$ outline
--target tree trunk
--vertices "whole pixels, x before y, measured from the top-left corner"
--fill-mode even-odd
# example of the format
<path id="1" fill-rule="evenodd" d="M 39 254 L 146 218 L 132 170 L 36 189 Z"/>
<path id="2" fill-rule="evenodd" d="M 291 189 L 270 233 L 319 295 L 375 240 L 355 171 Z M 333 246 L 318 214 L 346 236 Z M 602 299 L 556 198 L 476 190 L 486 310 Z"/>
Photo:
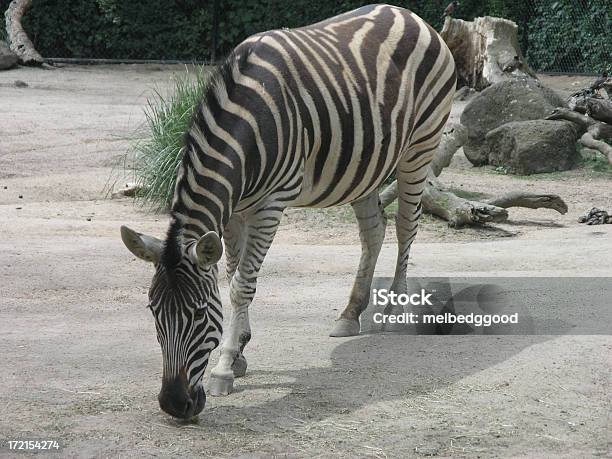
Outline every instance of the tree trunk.
<path id="1" fill-rule="evenodd" d="M 513 22 L 505 19 L 486 16 L 477 18 L 472 22 L 447 17 L 445 21 L 441 35 L 449 47 L 455 60 L 460 83 L 481 90 L 495 83 L 519 77 L 537 78 L 534 72 L 526 63 L 522 55 L 517 36 L 517 25 Z"/>
<path id="2" fill-rule="evenodd" d="M 22 18 L 30 7 L 32 0 L 13 0 L 9 6 L 5 13 L 6 29 L 11 50 L 18 56 L 20 63 L 27 65 L 43 65 L 43 57 L 35 50 L 33 45 L 23 28 L 21 22 Z"/>

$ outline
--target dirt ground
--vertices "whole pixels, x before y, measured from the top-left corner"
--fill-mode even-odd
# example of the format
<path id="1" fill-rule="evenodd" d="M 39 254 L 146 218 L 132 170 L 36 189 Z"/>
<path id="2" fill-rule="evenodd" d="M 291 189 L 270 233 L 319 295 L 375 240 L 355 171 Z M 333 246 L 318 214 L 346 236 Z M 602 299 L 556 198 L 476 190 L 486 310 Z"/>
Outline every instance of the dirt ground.
<path id="1" fill-rule="evenodd" d="M 161 237 L 166 228 L 166 217 L 145 212 L 128 199 L 106 200 L 107 180 L 121 171 L 130 136 L 143 120 L 142 108 L 153 87 L 166 88 L 179 67 L 133 66 L 69 67 L 54 70 L 20 69 L 0 73 L 0 354 L 3 358 L 0 387 L 0 458 L 17 456 L 8 449 L 8 440 L 56 440 L 64 457 L 451 457 L 586 457 L 611 455 L 612 429 L 612 340 L 609 335 L 451 336 L 368 334 L 342 340 L 327 337 L 334 319 L 345 303 L 359 257 L 358 236 L 349 210 L 290 210 L 265 264 L 252 310 L 253 339 L 246 352 L 250 372 L 235 384 L 236 393 L 224 398 L 209 398 L 198 423 L 180 424 L 159 410 L 156 397 L 161 381 L 161 360 L 152 319 L 144 304 L 153 268 L 129 255 L 118 236 L 121 223 Z M 460 157 L 440 178 L 455 189 L 492 195 L 515 189 L 559 193 L 569 205 L 568 215 L 525 209 L 512 210 L 509 223 L 483 229 L 449 230 L 444 223 L 427 216 L 413 249 L 411 274 L 422 276 L 600 277 L 603 286 L 612 276 L 612 225 L 593 227 L 577 224 L 577 217 L 594 206 L 612 209 L 612 177 L 585 167 L 564 173 L 519 178 L 468 167 Z M 391 227 L 378 266 L 378 276 L 392 276 L 395 256 L 394 233 Z M 566 92 L 582 83 L 575 77 L 544 77 L 545 83 Z M 29 87 L 15 88 L 14 80 L 23 80 Z M 221 282 L 226 305 L 228 284 Z"/>

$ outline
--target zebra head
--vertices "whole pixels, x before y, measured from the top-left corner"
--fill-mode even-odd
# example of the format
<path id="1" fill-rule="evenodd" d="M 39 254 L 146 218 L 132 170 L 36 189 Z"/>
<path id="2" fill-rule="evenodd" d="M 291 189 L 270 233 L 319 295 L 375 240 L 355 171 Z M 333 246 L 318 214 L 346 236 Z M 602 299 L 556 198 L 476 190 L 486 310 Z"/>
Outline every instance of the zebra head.
<path id="1" fill-rule="evenodd" d="M 165 242 L 136 232 L 122 225 L 120 235 L 127 248 L 136 256 L 155 265 L 156 270 L 149 292 L 149 308 L 154 316 L 157 332 L 157 338 L 162 350 L 163 369 L 162 386 L 158 398 L 161 409 L 173 416 L 186 419 L 198 414 L 204 408 L 205 398 L 202 380 L 211 352 L 218 346 L 222 331 L 222 310 L 217 281 L 217 263 L 223 250 L 219 236 L 214 232 L 209 232 L 196 241 L 184 242 L 180 236 L 172 235 L 172 227 Z"/>

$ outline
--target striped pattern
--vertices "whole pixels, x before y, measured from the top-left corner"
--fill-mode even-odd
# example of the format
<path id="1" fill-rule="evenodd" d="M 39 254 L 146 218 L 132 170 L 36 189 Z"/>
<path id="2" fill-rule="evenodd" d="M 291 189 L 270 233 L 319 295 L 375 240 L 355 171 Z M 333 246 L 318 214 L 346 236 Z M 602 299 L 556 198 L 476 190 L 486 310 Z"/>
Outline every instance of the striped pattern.
<path id="1" fill-rule="evenodd" d="M 150 300 L 149 307 L 155 319 L 158 341 L 162 349 L 164 380 L 170 380 L 180 375 L 186 379 L 191 387 L 197 385 L 206 368 L 210 354 L 219 344 L 222 331 L 222 308 L 216 283 L 217 269 L 212 267 L 209 273 L 210 278 L 209 282 L 200 282 L 202 277 L 191 264 L 180 264 L 168 271 L 163 265 L 159 267 L 153 280 L 149 295 Z"/>
<path id="2" fill-rule="evenodd" d="M 378 203 L 378 187 L 393 173 L 397 174 L 399 195 L 397 220 L 398 257 L 393 288 L 403 291 L 410 246 L 416 234 L 422 195 L 428 168 L 448 116 L 456 82 L 453 56 L 436 32 L 412 12 L 396 7 L 374 4 L 301 29 L 272 31 L 255 35 L 239 45 L 219 69 L 186 134 L 184 156 L 178 175 L 172 210 L 173 216 L 162 259 L 150 293 L 164 355 L 164 374 L 170 377 L 184 370 L 191 386 L 201 378 L 211 349 L 216 345 L 220 333 L 221 313 L 214 268 L 200 269 L 189 255 L 201 236 L 211 230 L 224 237 L 231 304 L 219 362 L 212 372 L 212 393 L 229 393 L 234 375 L 242 373 L 246 364 L 242 352 L 250 337 L 248 307 L 255 295 L 257 276 L 286 206 L 325 207 L 351 203 L 357 216 L 362 244 L 362 256 L 353 292 L 331 335 L 344 336 L 359 332 L 358 316 L 367 304 L 374 268 L 384 237 L 385 219 Z M 195 320 L 193 314 L 205 303 L 203 318 Z"/>

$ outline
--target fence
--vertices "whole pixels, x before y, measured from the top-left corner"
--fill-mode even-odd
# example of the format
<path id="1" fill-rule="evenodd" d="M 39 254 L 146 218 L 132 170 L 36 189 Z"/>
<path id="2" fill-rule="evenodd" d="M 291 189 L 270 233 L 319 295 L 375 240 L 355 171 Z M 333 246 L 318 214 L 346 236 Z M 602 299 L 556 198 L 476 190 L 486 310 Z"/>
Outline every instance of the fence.
<path id="1" fill-rule="evenodd" d="M 371 2 L 361 0 L 79 0 L 33 0 L 32 9 L 24 20 L 24 25 L 38 50 L 46 57 L 89 59 L 216 61 L 244 38 L 254 33 L 275 28 L 305 25 Z M 612 2 L 607 0 L 461 0 L 456 17 L 467 20 L 486 15 L 505 17 L 518 23 L 520 44 L 529 64 L 538 72 L 595 73 L 612 69 Z M 395 0 L 394 4 L 410 8 L 440 31 L 442 24 L 442 12 L 449 0 Z M 0 0 L 0 12 L 4 11 L 11 0 Z"/>

